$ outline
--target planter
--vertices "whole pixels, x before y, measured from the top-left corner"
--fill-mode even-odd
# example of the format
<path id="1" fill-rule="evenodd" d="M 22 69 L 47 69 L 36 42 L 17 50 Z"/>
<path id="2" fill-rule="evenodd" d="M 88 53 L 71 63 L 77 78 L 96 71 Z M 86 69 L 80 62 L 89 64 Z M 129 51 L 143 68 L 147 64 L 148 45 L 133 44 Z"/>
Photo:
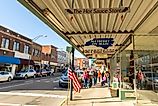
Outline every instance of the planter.
<path id="1" fill-rule="evenodd" d="M 110 88 L 110 92 L 112 97 L 119 97 L 119 89 L 116 89 Z"/>

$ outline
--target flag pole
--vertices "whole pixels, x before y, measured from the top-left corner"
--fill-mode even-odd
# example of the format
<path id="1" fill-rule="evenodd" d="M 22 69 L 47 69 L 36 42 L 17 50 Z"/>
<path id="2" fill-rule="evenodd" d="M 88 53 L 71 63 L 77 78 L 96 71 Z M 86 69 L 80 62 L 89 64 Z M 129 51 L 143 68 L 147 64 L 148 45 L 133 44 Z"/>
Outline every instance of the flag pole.
<path id="1" fill-rule="evenodd" d="M 75 68 L 74 67 L 74 48 L 72 46 L 72 52 L 71 50 L 72 56 L 71 54 L 72 58 L 71 57 L 72 60 L 71 65 L 72 73 L 73 73 Z M 72 100 L 73 94 L 73 82 L 71 78 L 70 83 L 70 100 Z"/>

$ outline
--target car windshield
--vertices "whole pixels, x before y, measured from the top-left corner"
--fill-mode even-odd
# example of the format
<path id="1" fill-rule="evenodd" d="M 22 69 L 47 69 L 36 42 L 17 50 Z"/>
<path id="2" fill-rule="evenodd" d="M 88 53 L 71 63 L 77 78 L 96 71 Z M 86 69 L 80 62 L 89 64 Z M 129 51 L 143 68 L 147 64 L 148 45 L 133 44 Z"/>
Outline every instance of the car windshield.
<path id="1" fill-rule="evenodd" d="M 64 76 L 67 76 L 67 72 L 68 74 L 67 70 L 64 74 Z"/>
<path id="2" fill-rule="evenodd" d="M 145 76 L 148 77 L 153 77 L 151 76 L 155 77 L 158 77 L 158 73 L 145 73 Z"/>
<path id="3" fill-rule="evenodd" d="M 19 72 L 27 72 L 29 70 L 22 70 Z"/>

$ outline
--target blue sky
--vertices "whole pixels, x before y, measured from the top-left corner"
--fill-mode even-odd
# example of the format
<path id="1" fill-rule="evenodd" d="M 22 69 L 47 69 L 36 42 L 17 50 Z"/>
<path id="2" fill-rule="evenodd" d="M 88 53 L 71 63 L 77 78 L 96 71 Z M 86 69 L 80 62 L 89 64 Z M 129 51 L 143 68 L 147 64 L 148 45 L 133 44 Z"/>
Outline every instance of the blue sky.
<path id="1" fill-rule="evenodd" d="M 65 50 L 67 45 L 68 47 L 69 45 L 69 44 L 57 34 L 52 30 L 45 24 L 34 15 L 17 1 L 15 0 L 1 0 L 0 5 L 0 25 L 1 25 L 10 29 L 27 37 L 32 39 L 37 36 L 40 35 L 47 35 L 47 37 L 43 38 L 39 38 L 36 42 L 40 44 L 46 45 L 51 44 L 63 50 Z M 79 52 L 75 51 L 75 57 L 83 57 Z"/>

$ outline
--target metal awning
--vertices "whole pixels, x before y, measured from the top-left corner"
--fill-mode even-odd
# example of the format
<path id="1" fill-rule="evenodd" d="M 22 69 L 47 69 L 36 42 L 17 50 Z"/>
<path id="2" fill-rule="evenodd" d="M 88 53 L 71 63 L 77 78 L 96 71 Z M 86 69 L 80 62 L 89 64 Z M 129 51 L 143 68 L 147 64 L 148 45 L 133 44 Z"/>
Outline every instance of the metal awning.
<path id="1" fill-rule="evenodd" d="M 109 57 L 117 52 L 117 51 L 125 49 L 128 45 L 128 49 L 132 49 L 132 45 L 130 45 L 133 35 L 136 36 L 136 42 L 139 39 L 145 40 L 140 36 L 136 35 L 148 35 L 146 36 L 154 35 L 158 35 L 158 24 L 157 20 L 158 14 L 158 0 L 17 0 L 21 3 L 43 21 L 51 28 L 55 31 L 63 38 L 66 40 L 82 53 L 88 57 L 96 57 L 95 54 L 100 55 L 104 57 L 102 54 L 106 55 L 105 57 Z M 113 45 L 105 49 L 100 47 L 92 46 L 86 47 L 84 43 L 95 38 L 113 38 L 114 40 Z M 115 12 L 119 9 L 124 7 L 128 7 L 130 11 L 126 12 Z M 97 13 L 90 13 L 91 9 L 104 9 L 104 11 Z M 77 12 L 73 11 L 67 11 L 66 9 L 72 10 L 76 9 Z"/>

